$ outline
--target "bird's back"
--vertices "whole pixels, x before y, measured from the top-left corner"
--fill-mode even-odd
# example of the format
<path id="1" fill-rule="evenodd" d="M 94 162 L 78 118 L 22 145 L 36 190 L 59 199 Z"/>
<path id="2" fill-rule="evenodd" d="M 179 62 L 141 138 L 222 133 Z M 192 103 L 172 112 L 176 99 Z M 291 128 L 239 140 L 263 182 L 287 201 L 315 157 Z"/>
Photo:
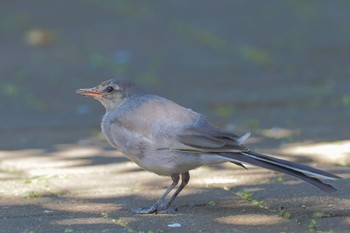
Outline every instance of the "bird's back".
<path id="1" fill-rule="evenodd" d="M 149 94 L 125 100 L 119 107 L 108 113 L 106 113 L 106 118 L 108 118 L 110 130 L 117 132 L 116 127 L 126 130 L 135 135 L 135 137 L 157 138 L 164 137 L 174 137 L 186 127 L 196 124 L 197 121 L 203 120 L 203 117 L 199 114 L 187 108 L 185 108 L 165 98 Z"/>

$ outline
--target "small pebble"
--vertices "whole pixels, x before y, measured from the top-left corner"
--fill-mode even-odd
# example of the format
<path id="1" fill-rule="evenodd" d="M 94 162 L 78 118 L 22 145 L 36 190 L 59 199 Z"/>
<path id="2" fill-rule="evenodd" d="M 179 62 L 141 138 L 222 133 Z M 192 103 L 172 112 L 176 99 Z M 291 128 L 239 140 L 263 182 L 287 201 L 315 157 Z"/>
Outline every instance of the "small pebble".
<path id="1" fill-rule="evenodd" d="M 174 224 L 170 224 L 167 226 L 173 228 L 180 227 L 181 227 L 181 224 L 177 223 L 172 223 Z"/>
<path id="2" fill-rule="evenodd" d="M 44 210 L 43 213 L 46 214 L 53 214 L 55 212 L 52 210 Z"/>

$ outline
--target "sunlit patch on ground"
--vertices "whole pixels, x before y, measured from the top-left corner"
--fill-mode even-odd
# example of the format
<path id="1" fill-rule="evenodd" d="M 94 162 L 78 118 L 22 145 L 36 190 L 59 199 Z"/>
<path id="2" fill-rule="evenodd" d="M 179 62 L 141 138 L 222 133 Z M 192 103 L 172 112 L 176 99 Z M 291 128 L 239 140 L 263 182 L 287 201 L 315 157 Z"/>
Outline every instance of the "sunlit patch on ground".
<path id="1" fill-rule="evenodd" d="M 217 220 L 218 222 L 227 224 L 238 225 L 249 225 L 247 226 L 256 225 L 270 225 L 282 223 L 287 221 L 277 216 L 273 216 L 258 214 L 246 214 L 244 215 L 234 215 L 221 218 Z M 250 220 L 254 219 L 254 221 Z"/>
<path id="2" fill-rule="evenodd" d="M 52 224 L 63 225 L 72 225 L 72 230 L 74 227 L 74 225 L 83 224 L 104 224 L 109 223 L 111 222 L 107 219 L 101 218 L 95 218 L 91 217 L 93 218 L 83 218 L 65 219 L 56 221 L 52 221 Z M 74 232 L 73 230 L 72 232 Z"/>
<path id="3" fill-rule="evenodd" d="M 288 154 L 305 156 L 309 157 L 318 162 L 326 163 L 330 163 L 339 165 L 346 166 L 350 165 L 350 140 L 342 140 L 342 141 L 314 143 L 290 145 L 285 146 L 281 148 L 281 152 Z"/>
<path id="4" fill-rule="evenodd" d="M 214 184 L 224 184 L 237 183 L 238 181 L 238 179 L 234 178 L 215 177 L 211 177 L 213 178 L 208 178 L 203 180 L 205 184 L 209 184 L 207 185 Z"/>

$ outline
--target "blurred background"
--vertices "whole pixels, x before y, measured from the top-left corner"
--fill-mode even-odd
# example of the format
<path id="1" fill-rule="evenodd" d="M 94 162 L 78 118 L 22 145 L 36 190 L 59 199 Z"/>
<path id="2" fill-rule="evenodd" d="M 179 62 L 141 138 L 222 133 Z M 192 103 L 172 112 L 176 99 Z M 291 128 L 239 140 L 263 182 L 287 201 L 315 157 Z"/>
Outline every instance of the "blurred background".
<path id="1" fill-rule="evenodd" d="M 350 1 L 283 1 L 277 0 L 255 1 L 182 1 L 85 0 L 37 1 L 2 0 L 0 4 L 0 149 L 5 150 L 12 149 L 49 147 L 56 144 L 81 143 L 84 138 L 95 137 L 99 135 L 99 123 L 105 110 L 98 102 L 75 94 L 75 89 L 95 86 L 105 80 L 116 77 L 130 79 L 149 90 L 205 114 L 215 125 L 237 132 L 252 131 L 253 135 L 264 135 L 277 145 L 300 141 L 323 141 L 347 139 L 349 134 L 350 100 L 350 26 Z"/>

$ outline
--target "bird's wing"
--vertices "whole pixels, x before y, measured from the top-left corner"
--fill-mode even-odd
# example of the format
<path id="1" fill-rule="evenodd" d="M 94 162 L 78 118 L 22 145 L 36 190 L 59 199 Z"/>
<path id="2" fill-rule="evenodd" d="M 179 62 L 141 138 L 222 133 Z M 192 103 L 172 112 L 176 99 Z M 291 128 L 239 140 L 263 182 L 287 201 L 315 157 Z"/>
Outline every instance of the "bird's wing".
<path id="1" fill-rule="evenodd" d="M 159 150 L 166 148 L 181 151 L 190 151 L 194 153 L 208 153 L 231 152 L 243 152 L 247 150 L 242 144 L 249 136 L 249 134 L 239 137 L 231 133 L 219 130 L 209 124 L 203 116 L 189 109 L 183 107 L 171 101 L 157 96 L 148 95 L 141 98 L 137 106 L 125 105 L 123 111 L 118 108 L 117 114 L 112 117 L 112 121 L 117 122 L 119 128 L 126 132 L 130 132 L 129 143 L 137 138 L 152 142 L 153 146 Z"/>
<path id="2" fill-rule="evenodd" d="M 326 192 L 333 192 L 337 190 L 330 185 L 323 182 L 317 178 L 332 179 L 338 179 L 339 177 L 330 173 L 304 165 L 276 158 L 262 154 L 250 151 L 240 143 L 250 135 L 248 134 L 240 138 L 232 136 L 232 134 L 212 129 L 203 134 L 202 129 L 195 129 L 185 130 L 184 134 L 178 136 L 178 141 L 189 147 L 188 151 L 198 153 L 214 154 L 226 158 L 231 162 L 243 167 L 245 162 L 246 163 L 290 175 L 307 182 Z"/>
<path id="3" fill-rule="evenodd" d="M 181 134 L 177 135 L 176 140 L 187 147 L 181 148 L 180 146 L 179 150 L 197 151 L 198 152 L 205 153 L 244 152 L 248 150 L 245 146 L 242 145 L 244 141 L 248 138 L 250 134 L 248 133 L 241 137 L 234 134 L 216 129 L 207 125 L 203 125 L 199 126 L 194 126 L 186 128 Z"/>

